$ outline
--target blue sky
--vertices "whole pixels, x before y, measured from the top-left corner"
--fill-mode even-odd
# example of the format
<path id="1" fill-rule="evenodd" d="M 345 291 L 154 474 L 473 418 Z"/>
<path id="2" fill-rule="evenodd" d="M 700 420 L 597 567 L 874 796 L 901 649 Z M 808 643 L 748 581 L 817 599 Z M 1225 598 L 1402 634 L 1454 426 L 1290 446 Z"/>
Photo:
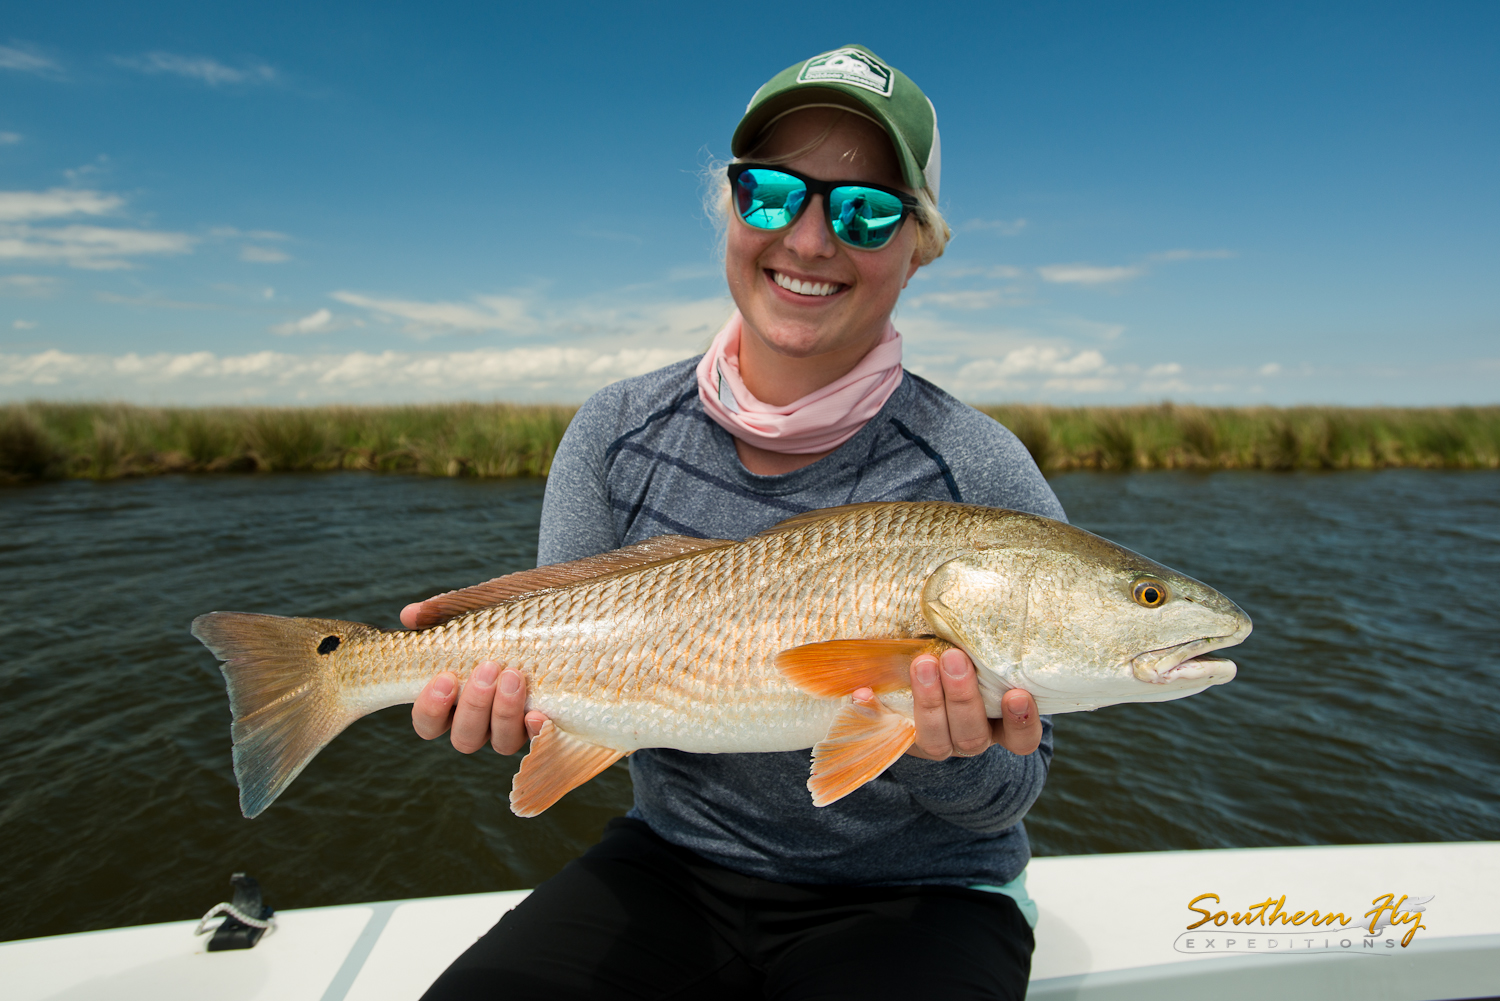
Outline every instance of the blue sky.
<path id="1" fill-rule="evenodd" d="M 1500 377 L 1500 5 L 1489 3 L 1230 4 L 1104 3 L 729 5 L 722 4 L 7 3 L 0 24 L 0 400 L 106 398 L 155 403 L 581 399 L 603 384 L 701 351 L 731 308 L 700 199 L 702 164 L 728 154 L 728 137 L 754 88 L 791 62 L 857 40 L 911 75 L 936 103 L 943 140 L 942 206 L 956 233 L 947 255 L 913 280 L 897 312 L 908 365 L 969 401 L 1447 404 L 1497 402 Z"/>

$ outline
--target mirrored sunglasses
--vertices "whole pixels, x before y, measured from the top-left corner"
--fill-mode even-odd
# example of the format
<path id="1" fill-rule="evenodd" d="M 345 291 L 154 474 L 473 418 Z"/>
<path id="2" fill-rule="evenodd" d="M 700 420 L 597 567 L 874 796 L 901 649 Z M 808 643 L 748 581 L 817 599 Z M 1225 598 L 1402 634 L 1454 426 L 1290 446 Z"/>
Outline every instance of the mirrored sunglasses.
<path id="1" fill-rule="evenodd" d="M 762 230 L 778 230 L 791 225 L 808 205 L 812 195 L 823 195 L 832 231 L 841 241 L 852 247 L 871 250 L 883 247 L 897 231 L 906 216 L 918 207 L 916 199 L 900 191 L 866 183 L 822 181 L 813 179 L 784 168 L 737 162 L 728 167 L 728 176 L 737 212 L 746 225 Z"/>

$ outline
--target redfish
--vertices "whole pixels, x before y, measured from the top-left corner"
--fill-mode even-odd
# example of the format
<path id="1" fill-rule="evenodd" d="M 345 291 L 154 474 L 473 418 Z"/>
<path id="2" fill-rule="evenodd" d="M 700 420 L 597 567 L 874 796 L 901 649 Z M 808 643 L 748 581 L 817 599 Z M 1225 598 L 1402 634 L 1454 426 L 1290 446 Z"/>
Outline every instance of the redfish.
<path id="1" fill-rule="evenodd" d="M 865 503 L 802 514 L 741 542 L 663 536 L 590 558 L 516 573 L 432 599 L 428 628 L 398 632 L 337 620 L 216 612 L 197 617 L 191 631 L 221 660 L 232 710 L 233 759 L 245 817 L 259 815 L 333 738 L 361 716 L 415 699 L 430 678 L 447 669 L 463 679 L 483 660 L 497 660 L 526 676 L 528 705 L 549 717 L 514 778 L 510 801 L 516 815 L 534 816 L 626 754 L 652 746 L 701 753 L 762 752 L 813 748 L 809 789 L 819 807 L 834 802 L 877 776 L 909 748 L 915 736 L 908 669 L 913 656 L 957 646 L 973 659 L 988 713 L 998 718 L 1002 693 L 1017 686 L 1031 692 L 1044 714 L 1181 698 L 1233 679 L 1235 664 L 1205 654 L 1244 641 L 1252 624 L 1238 606 L 1211 588 L 1067 523 L 1023 513 L 951 503 Z M 850 697 L 861 687 L 874 690 L 871 702 Z"/>

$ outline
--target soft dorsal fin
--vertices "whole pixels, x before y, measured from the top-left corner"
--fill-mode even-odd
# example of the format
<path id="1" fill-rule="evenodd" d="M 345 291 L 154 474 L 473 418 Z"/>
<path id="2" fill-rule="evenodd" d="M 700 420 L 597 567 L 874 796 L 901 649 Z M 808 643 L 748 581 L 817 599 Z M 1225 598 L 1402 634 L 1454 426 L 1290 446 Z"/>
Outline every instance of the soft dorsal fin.
<path id="1" fill-rule="evenodd" d="M 464 613 L 491 606 L 535 592 L 566 586 L 667 561 L 697 552 L 735 545 L 731 540 L 700 539 L 679 535 L 666 535 L 648 539 L 630 546 L 578 560 L 522 571 L 496 578 L 484 583 L 444 593 L 421 603 L 413 628 L 423 629 L 438 625 Z"/>
<path id="2" fill-rule="evenodd" d="M 840 709 L 825 738 L 813 747 L 811 775 L 807 783 L 815 807 L 826 806 L 848 795 L 878 776 L 908 749 L 915 739 L 916 731 L 912 720 L 889 709 L 877 697 L 866 701 L 852 700 Z"/>
<path id="3" fill-rule="evenodd" d="M 548 720 L 537 737 L 532 740 L 530 748 L 513 780 L 510 802 L 512 811 L 521 818 L 534 817 L 544 811 L 569 791 L 586 782 L 623 756 L 623 752 L 586 741 L 558 728 L 552 721 Z"/>
<path id="4" fill-rule="evenodd" d="M 871 688 L 877 695 L 910 687 L 909 670 L 912 658 L 924 653 L 939 655 L 953 644 L 933 637 L 834 640 L 805 645 L 778 652 L 772 663 L 793 684 L 803 691 L 818 697 L 841 698 L 862 687 Z"/>

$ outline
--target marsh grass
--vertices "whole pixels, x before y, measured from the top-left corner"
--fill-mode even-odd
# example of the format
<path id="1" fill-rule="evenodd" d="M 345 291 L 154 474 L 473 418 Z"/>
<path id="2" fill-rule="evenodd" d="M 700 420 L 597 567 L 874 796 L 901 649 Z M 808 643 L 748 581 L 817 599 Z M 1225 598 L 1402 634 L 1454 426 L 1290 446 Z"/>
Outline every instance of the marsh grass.
<path id="1" fill-rule="evenodd" d="M 1500 407 L 1425 408 L 1421 409 L 1308 407 L 1291 408 L 1207 408 L 1169 404 L 1118 408 L 1050 408 L 1019 406 L 981 407 L 983 411 L 1013 430 L 1044 470 L 1095 469 L 1237 469 L 1310 470 L 1368 469 L 1399 466 L 1429 468 L 1500 468 Z"/>
<path id="2" fill-rule="evenodd" d="M 66 477 L 109 478 L 177 472 L 268 472 L 354 469 L 445 476 L 506 477 L 545 475 L 574 407 L 461 404 L 396 407 L 240 408 L 148 408 L 114 404 L 29 403 L 0 407 L 0 482 Z M 1366 469 L 1396 466 L 1435 468 L 1500 468 L 1500 407 L 1425 409 L 1325 408 L 1209 408 L 1164 404 L 1145 407 L 1056 408 L 1025 405 L 980 408 L 1010 428 L 1045 471 L 1161 469 Z"/>
<path id="3" fill-rule="evenodd" d="M 399 407 L 241 408 L 149 408 L 120 405 L 31 403 L 0 408 L 0 479 L 15 481 L 65 476 L 102 479 L 176 472 L 273 472 L 353 469 L 453 476 L 543 476 L 548 472 L 555 449 L 575 410 L 571 407 L 468 404 Z"/>

